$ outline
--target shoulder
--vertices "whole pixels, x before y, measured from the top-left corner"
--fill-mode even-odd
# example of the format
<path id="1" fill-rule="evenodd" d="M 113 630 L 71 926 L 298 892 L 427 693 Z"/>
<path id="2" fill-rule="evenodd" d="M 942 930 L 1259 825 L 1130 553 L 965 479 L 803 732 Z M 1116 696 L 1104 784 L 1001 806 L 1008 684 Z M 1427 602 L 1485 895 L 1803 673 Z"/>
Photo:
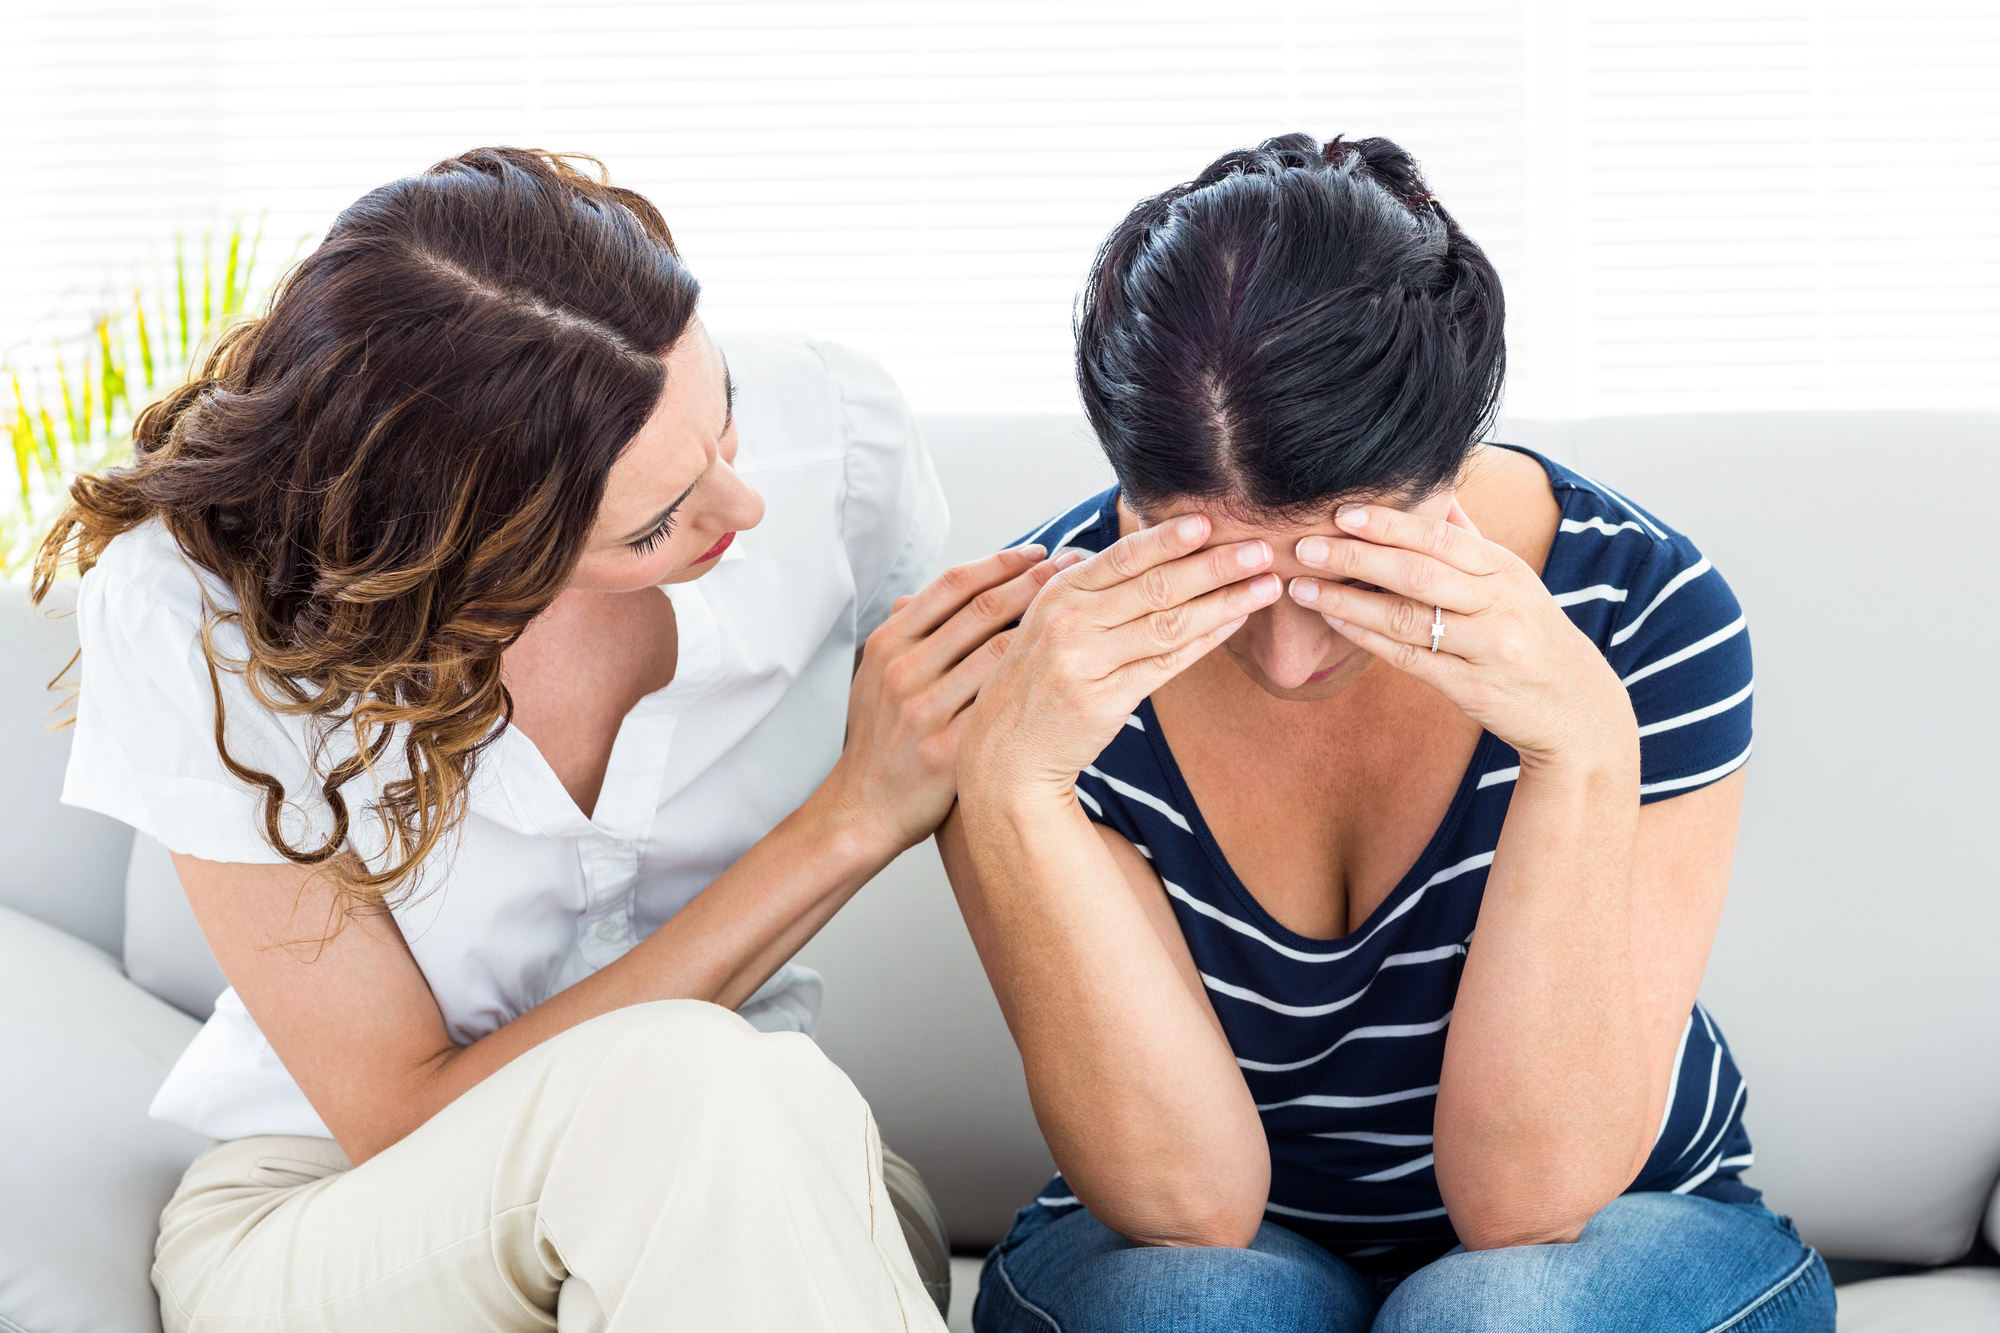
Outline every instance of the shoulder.
<path id="1" fill-rule="evenodd" d="M 114 609 L 121 619 L 142 607 L 169 622 L 184 625 L 190 633 L 197 633 L 210 607 L 225 609 L 234 607 L 234 597 L 220 580 L 188 558 L 162 521 L 155 517 L 121 534 L 108 543 L 95 564 L 83 579 L 79 610 L 85 634 L 99 612 Z"/>
<path id="2" fill-rule="evenodd" d="M 755 480 L 797 543 L 834 538 L 845 553 L 853 582 L 859 634 L 864 638 L 888 616 L 896 598 L 920 588 L 939 556 L 949 523 L 949 510 L 914 416 L 893 378 L 870 356 L 840 344 L 799 335 L 718 335 L 737 389 L 738 469 Z"/>
<path id="3" fill-rule="evenodd" d="M 1051 517 L 1007 545 L 1011 548 L 1031 543 L 1040 543 L 1052 554 L 1065 547 L 1075 547 L 1093 552 L 1102 550 L 1117 540 L 1119 528 L 1117 505 L 1119 489 L 1115 486 Z"/>
<path id="4" fill-rule="evenodd" d="M 1543 576 L 1550 592 L 1623 672 L 1659 645 L 1685 636 L 1692 629 L 1713 629 L 1741 618 L 1742 610 L 1725 577 L 1691 539 L 1621 492 L 1560 464 L 1545 460 L 1561 516 Z"/>
<path id="5" fill-rule="evenodd" d="M 742 470 L 750 471 L 845 455 L 855 447 L 909 448 L 917 442 L 910 411 L 895 381 L 875 359 L 846 345 L 796 334 L 717 333 L 736 391 L 736 410 L 744 454 Z"/>
<path id="6" fill-rule="evenodd" d="M 1594 639 L 1626 688 L 1641 730 L 1642 799 L 1648 802 L 1695 790 L 1731 773 L 1748 759 L 1751 747 L 1754 674 L 1747 617 L 1723 575 L 1690 539 L 1626 495 L 1583 474 L 1545 460 L 1562 515 L 1543 579 L 1578 627 Z"/>

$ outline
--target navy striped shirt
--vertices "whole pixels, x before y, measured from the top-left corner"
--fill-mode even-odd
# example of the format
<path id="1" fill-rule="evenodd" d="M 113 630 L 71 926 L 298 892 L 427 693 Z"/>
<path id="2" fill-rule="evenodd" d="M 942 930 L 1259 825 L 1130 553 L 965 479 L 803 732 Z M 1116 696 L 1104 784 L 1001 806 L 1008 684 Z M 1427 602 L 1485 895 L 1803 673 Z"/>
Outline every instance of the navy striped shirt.
<path id="1" fill-rule="evenodd" d="M 1265 913 L 1230 867 L 1195 804 L 1147 701 L 1077 781 L 1077 796 L 1091 817 L 1136 843 L 1159 873 L 1208 993 L 1262 1117 L 1273 1161 L 1267 1216 L 1352 1259 L 1420 1264 L 1456 1243 L 1432 1170 L 1432 1128 L 1447 1028 L 1490 867 L 1519 771 L 1518 755 L 1490 732 L 1482 735 L 1445 818 L 1409 873 L 1354 933 L 1334 941 L 1299 936 Z M 1640 725 L 1642 803 L 1664 799 L 1715 782 L 1750 757 L 1752 662 L 1744 615 L 1726 582 L 1691 542 L 1607 487 L 1534 454 L 1547 470 L 1562 516 L 1542 578 L 1560 606 L 1596 642 L 1626 685 Z M 1743 1123 L 1745 1085 L 1715 1022 L 1697 1005 L 1686 1024 L 1654 1150 L 1631 1190 L 1692 1193 L 1733 1203 L 1760 1197 L 1738 1178 L 1752 1157 Z M 1099 551 L 1118 537 L 1115 487 L 1023 538 Z M 1059 1176 L 1036 1202 L 1059 1212 L 1079 1206 Z"/>

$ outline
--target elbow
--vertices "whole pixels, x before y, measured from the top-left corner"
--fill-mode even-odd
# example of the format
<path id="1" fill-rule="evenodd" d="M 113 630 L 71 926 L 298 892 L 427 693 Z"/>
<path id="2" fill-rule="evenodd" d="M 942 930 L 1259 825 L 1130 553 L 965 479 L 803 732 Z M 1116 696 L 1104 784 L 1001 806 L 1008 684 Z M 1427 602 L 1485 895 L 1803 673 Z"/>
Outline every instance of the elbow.
<path id="1" fill-rule="evenodd" d="M 1261 1214 L 1250 1215 L 1241 1210 L 1216 1209 L 1161 1215 L 1115 1229 L 1134 1245 L 1152 1247 L 1249 1248 L 1256 1238 L 1262 1221 Z"/>
<path id="2" fill-rule="evenodd" d="M 1157 1247 L 1250 1248 L 1263 1221 L 1264 1190 L 1219 1189 L 1211 1182 L 1191 1182 L 1183 1188 L 1161 1189 L 1158 1184 L 1143 1197 L 1120 1200 L 1101 1208 L 1093 1201 L 1091 1208 L 1108 1226 L 1137 1246 Z"/>
<path id="3" fill-rule="evenodd" d="M 1586 1215 L 1572 1218 L 1536 1218 L 1504 1217 L 1453 1219 L 1454 1230 L 1467 1251 L 1476 1251 L 1573 1243 L 1579 1238 L 1590 1217 Z"/>

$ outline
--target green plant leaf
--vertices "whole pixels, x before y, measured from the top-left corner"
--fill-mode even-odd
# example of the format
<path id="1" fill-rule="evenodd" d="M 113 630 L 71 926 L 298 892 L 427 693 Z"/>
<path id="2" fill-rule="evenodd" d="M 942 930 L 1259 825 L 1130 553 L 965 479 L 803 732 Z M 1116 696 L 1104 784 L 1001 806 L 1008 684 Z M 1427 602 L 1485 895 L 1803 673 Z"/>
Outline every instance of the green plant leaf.
<path id="1" fill-rule="evenodd" d="M 37 455 L 38 451 L 30 416 L 21 388 L 18 375 L 11 376 L 15 402 L 15 410 L 9 431 L 19 477 L 23 505 L 31 501 L 30 480 L 30 459 Z"/>
<path id="2" fill-rule="evenodd" d="M 136 341 L 140 354 L 145 389 L 150 391 L 155 385 L 155 370 L 153 353 L 145 315 L 143 294 L 136 284 L 133 290 Z"/>
<path id="3" fill-rule="evenodd" d="M 107 440 L 113 437 L 114 406 L 122 400 L 129 407 L 124 368 L 115 354 L 110 335 L 110 316 L 100 317 L 96 327 L 101 351 L 100 372 L 102 412 Z"/>
<path id="4" fill-rule="evenodd" d="M 180 356 L 183 362 L 188 358 L 190 346 L 189 309 L 186 274 L 184 234 L 177 231 L 175 235 L 175 255 L 176 289 L 178 300 Z"/>
<path id="5" fill-rule="evenodd" d="M 237 288 L 237 277 L 240 249 L 243 235 L 240 218 L 232 227 L 229 237 L 222 283 L 221 314 L 225 319 L 235 313 L 240 294 Z"/>
<path id="6" fill-rule="evenodd" d="M 61 353 L 60 343 L 55 345 L 54 361 L 56 376 L 61 387 L 65 418 L 69 429 L 72 446 L 81 445 L 87 437 L 87 409 L 85 419 L 80 422 Z"/>
<path id="7" fill-rule="evenodd" d="M 58 458 L 58 449 L 55 423 L 47 407 L 43 406 L 38 409 L 42 429 L 41 439 L 48 466 L 56 466 Z"/>

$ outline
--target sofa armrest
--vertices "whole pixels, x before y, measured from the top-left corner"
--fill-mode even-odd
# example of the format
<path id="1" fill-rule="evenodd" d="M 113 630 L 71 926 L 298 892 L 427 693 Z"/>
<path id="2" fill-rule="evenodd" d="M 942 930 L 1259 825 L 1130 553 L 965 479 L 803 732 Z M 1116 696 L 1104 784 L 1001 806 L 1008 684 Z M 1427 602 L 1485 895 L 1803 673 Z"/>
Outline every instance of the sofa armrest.
<path id="1" fill-rule="evenodd" d="M 0 1326 L 44 1333 L 158 1333 L 157 1303 L 149 1278 L 158 1215 L 190 1161 L 207 1145 L 198 1135 L 147 1118 L 147 1108 L 169 1068 L 198 1029 L 197 1022 L 128 981 L 115 960 L 99 949 L 21 912 L 0 907 L 0 1060 L 9 1090 L 0 1105 Z"/>

